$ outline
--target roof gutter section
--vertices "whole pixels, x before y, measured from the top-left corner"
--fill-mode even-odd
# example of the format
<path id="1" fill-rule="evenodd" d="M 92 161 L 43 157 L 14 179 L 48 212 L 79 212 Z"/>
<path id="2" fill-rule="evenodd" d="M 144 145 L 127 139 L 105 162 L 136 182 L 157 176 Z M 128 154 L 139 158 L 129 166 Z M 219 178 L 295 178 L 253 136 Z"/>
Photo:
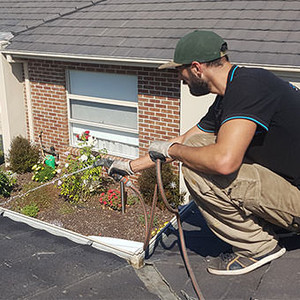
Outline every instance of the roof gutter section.
<path id="1" fill-rule="evenodd" d="M 3 49 L 1 52 L 7 56 L 13 56 L 14 60 L 27 58 L 38 59 L 42 59 L 60 61 L 64 61 L 100 64 L 120 65 L 129 66 L 157 67 L 162 64 L 166 63 L 168 61 L 164 59 L 145 59 L 141 58 L 119 57 L 101 57 L 95 56 L 75 55 L 55 53 L 42 53 L 22 51 L 6 50 Z M 281 71 L 285 72 L 298 73 L 300 72 L 300 67 L 291 66 L 287 65 L 270 65 L 248 64 L 233 62 L 242 66 L 251 67 L 259 67 L 267 69 L 271 71 L 279 72 Z"/>
<path id="2" fill-rule="evenodd" d="M 21 51 L 16 51 L 4 50 L 0 51 L 7 56 L 9 55 L 13 57 L 14 60 L 27 58 L 38 59 L 43 59 L 60 61 L 81 62 L 100 64 L 122 65 L 131 66 L 157 67 L 161 64 L 165 63 L 167 60 L 157 60 L 153 59 L 153 60 L 139 58 L 119 57 L 103 57 L 91 56 L 77 55 L 73 55 L 54 53 L 40 53 Z"/>

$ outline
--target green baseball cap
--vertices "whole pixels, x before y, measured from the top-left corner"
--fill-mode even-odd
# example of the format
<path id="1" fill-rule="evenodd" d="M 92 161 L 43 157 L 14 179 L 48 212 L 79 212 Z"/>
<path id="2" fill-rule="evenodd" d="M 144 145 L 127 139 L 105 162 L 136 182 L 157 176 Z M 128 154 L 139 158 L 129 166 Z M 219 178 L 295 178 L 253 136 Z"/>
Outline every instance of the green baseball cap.
<path id="1" fill-rule="evenodd" d="M 207 62 L 215 60 L 222 57 L 226 55 L 227 48 L 227 44 L 220 36 L 213 32 L 209 31 L 196 30 L 182 37 L 177 44 L 175 49 L 174 56 L 174 60 L 160 66 L 159 65 L 159 69 L 174 68 L 183 65 L 192 63 L 194 61 L 203 62 Z"/>

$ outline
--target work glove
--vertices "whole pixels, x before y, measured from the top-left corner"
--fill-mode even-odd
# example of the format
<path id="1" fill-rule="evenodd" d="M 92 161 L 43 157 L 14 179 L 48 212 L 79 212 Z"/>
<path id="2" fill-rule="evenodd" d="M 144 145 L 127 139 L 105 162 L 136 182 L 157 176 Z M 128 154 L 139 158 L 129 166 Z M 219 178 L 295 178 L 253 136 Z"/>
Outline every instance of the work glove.
<path id="1" fill-rule="evenodd" d="M 163 162 L 167 161 L 166 160 L 166 158 L 171 158 L 168 153 L 169 148 L 174 144 L 174 142 L 164 141 L 154 141 L 154 142 L 150 144 L 149 150 L 148 150 L 150 158 L 155 162 L 158 158 L 159 159 Z"/>
<path id="2" fill-rule="evenodd" d="M 117 174 L 123 176 L 133 175 L 134 174 L 130 166 L 130 161 L 127 161 L 115 160 L 109 168 L 108 171 L 108 175 L 110 176 L 114 176 L 112 175 Z"/>

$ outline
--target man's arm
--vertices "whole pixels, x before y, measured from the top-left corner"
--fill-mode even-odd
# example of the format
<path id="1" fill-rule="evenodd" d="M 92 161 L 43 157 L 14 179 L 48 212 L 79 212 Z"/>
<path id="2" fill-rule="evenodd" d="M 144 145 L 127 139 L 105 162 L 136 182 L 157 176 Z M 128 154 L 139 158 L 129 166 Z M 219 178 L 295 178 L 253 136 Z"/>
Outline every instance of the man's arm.
<path id="1" fill-rule="evenodd" d="M 191 147 L 180 144 L 175 144 L 170 147 L 168 152 L 171 157 L 184 163 L 188 167 L 195 170 L 206 173 L 222 174 L 225 175 L 232 173 L 239 168 L 243 160 L 246 151 L 255 133 L 257 125 L 253 122 L 245 119 L 234 119 L 223 124 L 220 129 L 218 134 L 216 143 L 214 144 L 202 147 Z"/>
<path id="2" fill-rule="evenodd" d="M 138 172 L 143 170 L 154 166 L 155 164 L 151 159 L 149 155 L 148 154 L 144 156 L 136 159 L 130 162 L 130 166 L 132 171 L 134 172 Z M 198 134 L 210 134 L 201 130 L 196 126 L 192 127 L 192 128 L 182 135 L 175 138 L 169 140 L 169 142 L 172 142 L 182 144 L 190 137 L 193 135 Z M 174 159 L 167 159 L 167 162 L 169 162 L 173 160 Z"/>

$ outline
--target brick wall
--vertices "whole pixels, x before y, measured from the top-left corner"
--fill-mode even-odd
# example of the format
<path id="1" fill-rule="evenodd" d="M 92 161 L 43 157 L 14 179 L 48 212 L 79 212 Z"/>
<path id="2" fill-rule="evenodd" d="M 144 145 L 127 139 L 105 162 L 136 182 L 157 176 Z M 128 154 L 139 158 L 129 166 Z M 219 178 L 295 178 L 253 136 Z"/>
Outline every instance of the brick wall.
<path id="1" fill-rule="evenodd" d="M 170 70 L 160 71 L 153 68 L 87 64 L 81 63 L 71 63 L 54 61 L 36 60 L 28 60 L 29 78 L 31 86 L 31 96 L 33 116 L 34 134 L 35 140 L 38 144 L 38 136 L 41 130 L 43 131 L 43 143 L 48 149 L 53 144 L 60 154 L 62 159 L 65 158 L 63 154 L 69 148 L 69 138 L 67 112 L 66 79 L 66 70 L 71 69 L 86 71 L 105 72 L 136 75 L 138 76 L 138 97 L 139 147 L 140 155 L 144 155 L 147 151 L 149 145 L 152 140 L 163 140 L 177 136 L 179 133 L 179 123 L 180 119 L 179 115 L 180 107 L 179 99 L 180 95 L 180 85 L 175 71 Z"/>

